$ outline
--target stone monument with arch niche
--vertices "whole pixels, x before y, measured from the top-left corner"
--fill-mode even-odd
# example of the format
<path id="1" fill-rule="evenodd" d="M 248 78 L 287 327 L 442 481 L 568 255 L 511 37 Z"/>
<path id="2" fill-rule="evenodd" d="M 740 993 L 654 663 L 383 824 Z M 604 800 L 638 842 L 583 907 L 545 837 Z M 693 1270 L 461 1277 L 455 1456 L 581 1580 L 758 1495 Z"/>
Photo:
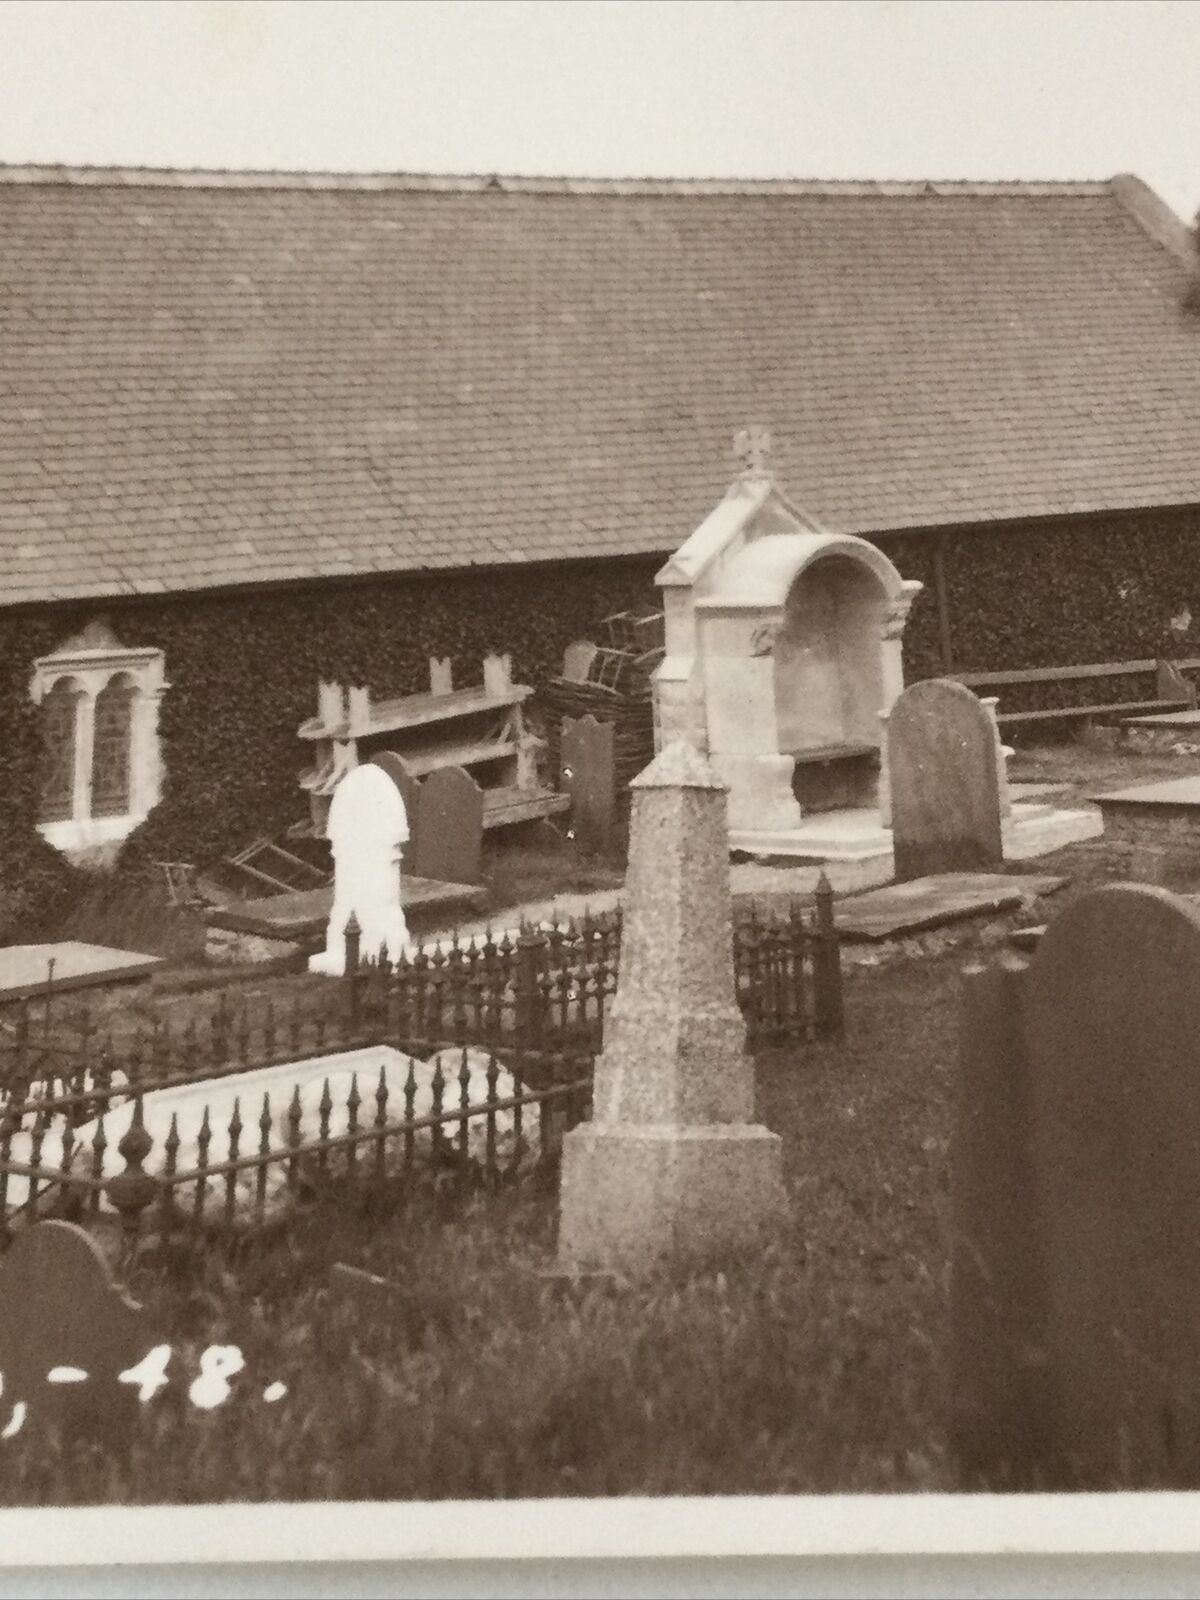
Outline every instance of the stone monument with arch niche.
<path id="1" fill-rule="evenodd" d="M 828 532 L 784 495 L 768 470 L 769 436 L 760 428 L 740 432 L 734 444 L 743 469 L 722 500 L 656 575 L 665 611 L 665 655 L 653 679 L 656 748 L 681 738 L 705 755 L 728 788 L 729 847 L 752 854 L 869 864 L 880 882 L 892 872 L 892 841 L 885 747 L 888 715 L 904 688 L 902 642 L 910 610 L 923 585 L 904 578 L 884 552 L 863 538 Z M 1013 805 L 1004 789 L 1005 856 L 1035 855 L 1100 830 L 1093 814 Z M 988 715 L 995 719 L 995 701 L 984 701 Z"/>

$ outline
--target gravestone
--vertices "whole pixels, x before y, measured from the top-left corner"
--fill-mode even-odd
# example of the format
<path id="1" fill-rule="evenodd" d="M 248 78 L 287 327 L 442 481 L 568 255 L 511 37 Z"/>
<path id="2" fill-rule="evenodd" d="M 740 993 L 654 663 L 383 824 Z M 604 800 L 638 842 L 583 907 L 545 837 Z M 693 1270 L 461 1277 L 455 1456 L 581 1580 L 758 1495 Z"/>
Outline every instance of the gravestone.
<path id="1" fill-rule="evenodd" d="M 1190 1459 L 1192 1482 L 1200 1485 L 1200 1169 L 1195 1131 L 1200 1124 L 1200 1080 L 1195 1055 L 1200 1029 L 1200 912 L 1159 888 L 1114 886 L 1080 898 L 1049 926 L 1026 978 L 1034 1167 L 1044 1221 L 1045 1275 L 1050 1288 L 1046 1337 L 1055 1383 L 1052 1414 L 1058 1456 L 1074 1455 L 1083 1481 L 1114 1485 L 1125 1461 L 1137 1475 L 1173 1475 Z"/>
<path id="2" fill-rule="evenodd" d="M 605 1046 L 595 1065 L 593 1121 L 567 1133 L 562 1146 L 559 1264 L 566 1271 L 644 1272 L 665 1261 L 754 1248 L 786 1212 L 779 1138 L 754 1122 L 754 1079 L 735 991 L 725 787 L 702 756 L 684 741 L 673 741 L 633 783 L 629 864 L 623 903 L 622 950 L 617 990 L 605 1023 Z"/>
<path id="3" fill-rule="evenodd" d="M 601 721 L 588 714 L 581 717 L 565 717 L 562 722 L 561 743 L 561 783 L 571 799 L 571 820 L 575 839 L 582 848 L 602 853 L 612 848 L 616 822 L 615 727 L 611 721 Z"/>
<path id="4" fill-rule="evenodd" d="M 562 677 L 570 682 L 587 683 L 589 675 L 589 670 L 598 652 L 598 648 L 593 642 L 586 640 L 579 640 L 571 643 L 564 649 L 562 672 Z"/>
<path id="5" fill-rule="evenodd" d="M 85 1230 L 57 1219 L 22 1228 L 0 1265 L 0 1430 L 17 1424 L 24 1406 L 25 1428 L 51 1422 L 70 1434 L 113 1440 L 128 1428 L 138 1409 L 137 1390 L 118 1378 L 144 1358 L 154 1345 L 140 1306 L 125 1296 L 115 1283 L 101 1250 Z"/>
<path id="6" fill-rule="evenodd" d="M 458 767 L 436 768 L 420 785 L 416 804 L 414 842 L 410 855 L 411 870 L 417 877 L 466 884 L 478 883 L 481 875 L 483 812 L 483 792 L 465 770 Z"/>
<path id="7" fill-rule="evenodd" d="M 360 951 L 364 959 L 377 959 L 382 950 L 390 961 L 398 959 L 409 939 L 401 901 L 400 852 L 409 837 L 406 809 L 397 786 L 380 766 L 369 764 L 351 769 L 339 782 L 332 796 L 327 827 L 334 863 L 334 895 L 327 928 L 326 949 L 309 960 L 310 971 L 340 976 L 345 971 L 345 929 L 352 914 L 360 928 Z"/>
<path id="8" fill-rule="evenodd" d="M 982 702 L 965 686 L 948 680 L 928 680 L 912 685 L 899 696 L 886 720 L 886 754 L 896 879 L 900 881 L 939 873 L 995 870 L 1003 863 L 1001 756 L 993 720 Z"/>
<path id="9" fill-rule="evenodd" d="M 957 1244 L 954 1298 L 960 1387 L 960 1450 L 983 1468 L 1016 1470 L 1017 1486 L 1090 1490 L 1200 1486 L 1200 1162 L 1197 1158 L 1200 1088 L 1195 1041 L 1200 1031 L 1200 909 L 1158 887 L 1113 884 L 1082 895 L 1048 927 L 1026 972 L 977 974 L 968 1022 L 955 1171 Z"/>
<path id="10" fill-rule="evenodd" d="M 410 861 L 416 851 L 418 820 L 417 800 L 420 784 L 401 755 L 394 751 L 381 751 L 371 755 L 369 764 L 377 766 L 389 776 L 399 792 L 404 805 L 410 832 L 405 855 Z"/>

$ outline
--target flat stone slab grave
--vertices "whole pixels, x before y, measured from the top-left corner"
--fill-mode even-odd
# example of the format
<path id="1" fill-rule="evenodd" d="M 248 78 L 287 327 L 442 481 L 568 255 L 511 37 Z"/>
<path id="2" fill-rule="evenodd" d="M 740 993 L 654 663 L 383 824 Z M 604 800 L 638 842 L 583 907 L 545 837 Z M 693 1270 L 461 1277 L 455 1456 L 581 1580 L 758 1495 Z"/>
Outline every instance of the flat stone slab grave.
<path id="1" fill-rule="evenodd" d="M 1200 774 L 1145 784 L 1093 796 L 1102 816 L 1105 833 L 1122 840 L 1168 842 L 1185 849 L 1200 848 Z"/>
<path id="2" fill-rule="evenodd" d="M 840 938 L 847 942 L 876 942 L 925 931 L 971 917 L 997 913 L 1061 890 L 1069 880 L 1060 876 L 959 873 L 930 875 L 900 884 L 892 884 L 838 901 L 835 906 L 835 921 Z"/>
<path id="3" fill-rule="evenodd" d="M 9 1001 L 32 995 L 44 995 L 47 989 L 49 966 L 53 960 L 52 993 L 92 986 L 134 981 L 144 978 L 163 963 L 159 957 L 74 941 L 0 947 L 0 1000 Z"/>
<path id="4" fill-rule="evenodd" d="M 1192 775 L 1159 781 L 1110 792 L 1096 794 L 1093 798 L 1103 811 L 1106 806 L 1163 808 L 1172 807 L 1194 812 L 1200 820 L 1200 776 Z"/>
<path id="5" fill-rule="evenodd" d="M 1191 731 L 1200 731 L 1200 709 L 1189 710 L 1130 717 L 1122 719 L 1120 726 L 1124 728 L 1137 728 Z"/>
<path id="6" fill-rule="evenodd" d="M 299 942 L 324 935 L 333 897 L 332 886 L 238 902 L 209 912 L 205 921 L 210 926 L 282 941 Z M 485 892 L 478 887 L 404 875 L 401 881 L 401 900 L 406 914 L 439 913 L 458 907 L 477 909 Z"/>

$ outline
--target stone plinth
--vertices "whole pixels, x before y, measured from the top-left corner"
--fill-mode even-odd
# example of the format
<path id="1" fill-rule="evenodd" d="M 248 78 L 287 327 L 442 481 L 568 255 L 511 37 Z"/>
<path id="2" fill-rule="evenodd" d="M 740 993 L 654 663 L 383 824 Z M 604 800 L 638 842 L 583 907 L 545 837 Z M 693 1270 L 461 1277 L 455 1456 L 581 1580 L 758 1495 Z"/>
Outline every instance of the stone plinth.
<path id="1" fill-rule="evenodd" d="M 596 1064 L 593 1123 L 573 1131 L 564 1139 L 559 1251 L 561 1262 L 571 1270 L 643 1270 L 672 1257 L 700 1255 L 751 1244 L 785 1211 L 780 1139 L 753 1123 L 753 1076 L 735 991 L 725 788 L 704 758 L 684 742 L 674 742 L 631 785 L 633 801 L 619 984 L 605 1027 L 606 1047 Z"/>
<path id="2" fill-rule="evenodd" d="M 575 1130 L 565 1138 L 560 1229 L 560 1258 L 574 1269 L 599 1270 L 605 1267 L 629 1271 L 676 1259 L 698 1259 L 753 1245 L 769 1223 L 783 1214 L 780 1138 L 762 1127 L 746 1124 L 716 1124 L 704 1127 L 588 1126 Z"/>

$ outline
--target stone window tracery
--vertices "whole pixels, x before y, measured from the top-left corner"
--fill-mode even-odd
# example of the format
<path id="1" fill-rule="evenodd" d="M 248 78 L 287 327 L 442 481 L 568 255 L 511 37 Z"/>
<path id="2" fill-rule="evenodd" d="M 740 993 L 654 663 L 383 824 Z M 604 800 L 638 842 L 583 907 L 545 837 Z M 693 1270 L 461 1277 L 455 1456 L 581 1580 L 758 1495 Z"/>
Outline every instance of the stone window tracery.
<path id="1" fill-rule="evenodd" d="M 95 622 L 52 654 L 35 662 L 31 693 L 41 712 L 43 759 L 39 829 L 48 841 L 69 855 L 88 855 L 116 844 L 141 822 L 160 798 L 161 778 L 158 730 L 159 700 L 166 687 L 162 652 L 154 649 L 126 649 L 103 622 Z"/>

